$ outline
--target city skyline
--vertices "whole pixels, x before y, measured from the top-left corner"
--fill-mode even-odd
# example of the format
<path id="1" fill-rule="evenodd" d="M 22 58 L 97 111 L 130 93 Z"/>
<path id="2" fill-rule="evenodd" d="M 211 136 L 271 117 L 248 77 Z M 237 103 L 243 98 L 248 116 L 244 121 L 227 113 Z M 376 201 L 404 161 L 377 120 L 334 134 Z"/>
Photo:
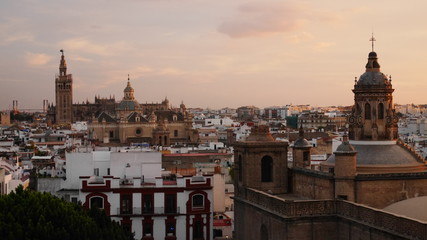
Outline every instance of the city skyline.
<path id="1" fill-rule="evenodd" d="M 17 99 L 21 108 L 41 108 L 43 98 L 54 104 L 54 83 L 60 60 L 60 49 L 64 49 L 69 73 L 73 74 L 74 84 L 74 102 L 93 101 L 95 95 L 107 98 L 114 95 L 117 101 L 121 100 L 129 73 L 136 99 L 141 103 L 158 102 L 167 97 L 175 107 L 183 101 L 189 107 L 207 107 L 216 108 L 249 105 L 264 107 L 291 104 L 309 104 L 315 106 L 352 105 L 354 101 L 352 91 L 355 77 L 359 77 L 363 72 L 371 46 L 369 39 L 373 31 L 377 40 L 375 46 L 382 72 L 393 77 L 395 103 L 425 103 L 423 92 L 427 84 L 422 78 L 427 49 L 422 47 L 427 38 L 427 18 L 423 11 L 426 3 L 419 1 L 404 5 L 397 2 L 376 1 L 344 2 L 333 0 L 320 3 L 315 1 L 218 1 L 214 2 L 198 0 L 130 0 L 117 2 L 104 0 L 89 1 L 51 1 L 29 0 L 19 2 L 7 0 L 0 5 L 0 50 L 2 54 L 0 65 L 0 110 L 11 109 L 12 101 Z"/>

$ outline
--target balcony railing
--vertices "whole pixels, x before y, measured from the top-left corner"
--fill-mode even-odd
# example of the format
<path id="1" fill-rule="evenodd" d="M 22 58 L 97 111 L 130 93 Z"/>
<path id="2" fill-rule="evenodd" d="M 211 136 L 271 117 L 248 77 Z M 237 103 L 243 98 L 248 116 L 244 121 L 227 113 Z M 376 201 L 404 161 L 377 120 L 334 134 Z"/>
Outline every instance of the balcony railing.
<path id="1" fill-rule="evenodd" d="M 173 215 L 180 214 L 180 208 L 178 207 L 175 208 L 161 207 L 147 208 L 136 207 L 127 209 L 123 208 L 117 208 L 117 215 Z"/>

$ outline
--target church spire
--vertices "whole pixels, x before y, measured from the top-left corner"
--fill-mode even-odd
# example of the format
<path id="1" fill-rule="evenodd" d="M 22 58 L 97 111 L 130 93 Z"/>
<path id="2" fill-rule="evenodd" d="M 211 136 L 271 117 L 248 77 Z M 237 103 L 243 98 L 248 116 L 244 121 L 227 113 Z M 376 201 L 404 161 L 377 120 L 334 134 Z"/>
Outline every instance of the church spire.
<path id="1" fill-rule="evenodd" d="M 60 63 L 59 69 L 60 73 L 60 76 L 64 76 L 66 75 L 67 67 L 67 66 L 64 54 L 64 50 L 62 49 L 59 51 L 62 53 Z"/>
<path id="2" fill-rule="evenodd" d="M 368 62 L 365 67 L 366 67 L 366 72 L 380 72 L 380 65 L 378 62 L 378 58 L 376 53 L 374 50 L 374 43 L 376 40 L 374 37 L 373 32 L 372 35 L 369 41 L 371 41 L 371 47 L 372 51 L 369 53 L 368 58 Z"/>
<path id="3" fill-rule="evenodd" d="M 127 85 L 125 89 L 124 90 L 124 99 L 127 100 L 134 100 L 134 90 L 131 86 L 130 81 L 130 77 L 128 73 Z"/>
<path id="4" fill-rule="evenodd" d="M 353 90 L 355 103 L 352 109 L 352 114 L 348 117 L 349 129 L 349 140 L 364 141 L 370 140 L 377 141 L 388 141 L 397 139 L 397 118 L 394 107 L 392 94 L 394 90 L 390 81 L 387 76 L 380 71 L 377 54 L 374 50 L 374 41 L 376 41 L 372 33 L 371 41 L 372 50 L 369 54 L 366 66 L 366 70 L 355 84 Z"/>

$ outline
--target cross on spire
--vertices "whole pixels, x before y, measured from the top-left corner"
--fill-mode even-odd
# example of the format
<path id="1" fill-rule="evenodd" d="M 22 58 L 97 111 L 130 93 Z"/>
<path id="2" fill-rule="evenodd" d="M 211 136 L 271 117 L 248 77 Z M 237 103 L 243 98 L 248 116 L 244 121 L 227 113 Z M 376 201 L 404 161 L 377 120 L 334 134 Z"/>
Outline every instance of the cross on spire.
<path id="1" fill-rule="evenodd" d="M 374 52 L 374 41 L 376 41 L 376 38 L 375 40 L 374 36 L 372 32 L 372 37 L 368 40 L 372 42 L 372 52 Z"/>

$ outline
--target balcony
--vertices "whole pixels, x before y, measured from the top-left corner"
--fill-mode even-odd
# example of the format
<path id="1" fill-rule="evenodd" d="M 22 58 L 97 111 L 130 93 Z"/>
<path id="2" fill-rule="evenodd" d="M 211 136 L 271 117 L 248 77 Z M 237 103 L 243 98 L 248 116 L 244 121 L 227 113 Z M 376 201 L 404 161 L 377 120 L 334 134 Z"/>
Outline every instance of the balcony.
<path id="1" fill-rule="evenodd" d="M 144 216 L 149 215 L 175 215 L 180 214 L 180 208 L 178 207 L 175 208 L 161 207 L 147 208 L 136 207 L 129 209 L 125 209 L 117 208 L 117 215 L 127 216 L 142 215 Z"/>

